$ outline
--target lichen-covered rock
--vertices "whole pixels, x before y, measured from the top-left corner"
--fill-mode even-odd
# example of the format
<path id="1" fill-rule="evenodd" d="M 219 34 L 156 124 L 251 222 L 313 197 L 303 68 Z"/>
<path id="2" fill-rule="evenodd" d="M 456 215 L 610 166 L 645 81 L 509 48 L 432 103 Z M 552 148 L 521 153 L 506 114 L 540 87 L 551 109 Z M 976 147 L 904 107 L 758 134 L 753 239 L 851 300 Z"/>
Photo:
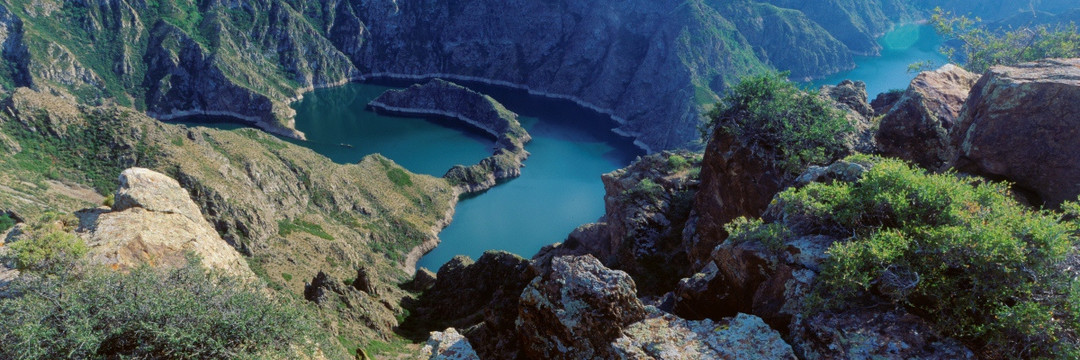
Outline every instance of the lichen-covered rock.
<path id="1" fill-rule="evenodd" d="M 851 122 L 855 129 L 850 140 L 854 145 L 855 150 L 864 153 L 872 153 L 876 151 L 877 145 L 874 136 L 872 121 L 874 114 L 874 110 L 868 102 L 868 96 L 866 92 L 866 84 L 861 81 L 845 80 L 834 86 L 827 85 L 820 88 L 821 95 L 831 98 L 839 109 L 845 111 L 847 119 Z"/>
<path id="2" fill-rule="evenodd" d="M 710 260 L 699 273 L 682 280 L 675 292 L 674 314 L 689 319 L 721 319 L 741 313 L 753 314 L 783 334 L 801 358 L 814 359 L 848 358 L 855 359 L 880 357 L 891 358 L 924 358 L 941 359 L 970 357 L 971 352 L 955 341 L 945 339 L 935 333 L 930 323 L 899 308 L 859 307 L 855 310 L 840 312 L 819 308 L 807 319 L 810 294 L 829 254 L 829 246 L 842 239 L 817 233 L 813 220 L 785 212 L 785 204 L 779 200 L 771 203 L 761 218 L 766 222 L 782 224 L 787 231 L 766 242 L 754 238 L 732 237 L 716 246 Z M 813 181 L 857 181 L 869 165 L 842 161 L 828 167 L 813 167 L 799 177 L 801 186 Z"/>
<path id="3" fill-rule="evenodd" d="M 798 318 L 793 325 L 790 336 L 792 344 L 804 359 L 938 359 L 942 360 L 961 359 L 975 359 L 974 353 L 955 340 L 941 336 L 928 321 L 900 309 L 853 309 L 841 312 L 825 312 L 806 318 Z"/>
<path id="4" fill-rule="evenodd" d="M 619 359 L 693 360 L 700 359 L 750 360 L 795 359 L 795 355 L 790 345 L 784 342 L 780 333 L 769 327 L 758 317 L 741 313 L 732 318 L 727 318 L 716 321 L 707 319 L 698 321 L 686 320 L 651 309 L 650 317 L 627 327 L 623 336 L 615 340 L 613 346 Z"/>
<path id="5" fill-rule="evenodd" d="M 155 266 L 181 266 L 187 262 L 186 253 L 191 252 L 199 256 L 205 266 L 221 270 L 233 275 L 249 279 L 255 278 L 246 262 L 235 249 L 225 242 L 205 219 L 186 191 L 172 178 L 148 169 L 132 168 L 120 173 L 120 187 L 116 194 L 116 201 L 112 209 L 89 209 L 81 212 L 79 232 L 90 248 L 90 259 L 120 269 L 131 269 L 143 264 Z"/>
<path id="6" fill-rule="evenodd" d="M 922 72 L 913 79 L 907 89 L 881 120 L 876 137 L 880 151 L 884 155 L 911 161 L 922 167 L 934 170 L 943 170 L 954 156 L 954 149 L 950 142 L 950 134 L 972 87 L 978 79 L 978 75 L 971 73 L 949 63 L 938 70 Z"/>
<path id="7" fill-rule="evenodd" d="M 429 337 L 421 351 L 422 355 L 427 355 L 429 360 L 479 360 L 479 357 L 465 337 L 458 333 L 456 329 L 452 328 L 448 328 L 444 331 L 440 332 L 431 332 Z"/>
<path id="8" fill-rule="evenodd" d="M 958 151 L 955 167 L 961 170 L 1013 182 L 1019 187 L 1030 191 L 1049 206 L 1056 206 L 1066 200 L 1075 200 L 1080 192 L 1080 118 L 1080 59 L 1052 59 L 1012 66 L 994 66 L 979 80 L 972 90 L 957 123 L 952 140 Z"/>
<path id="9" fill-rule="evenodd" d="M 516 326 L 524 357 L 541 359 L 578 359 L 587 358 L 606 359 L 616 357 L 610 343 L 623 335 L 623 330 L 627 325 L 644 319 L 646 314 L 644 306 L 637 297 L 634 281 L 625 272 L 607 269 L 594 256 L 562 256 L 553 260 L 550 273 L 534 279 L 521 294 Z"/>

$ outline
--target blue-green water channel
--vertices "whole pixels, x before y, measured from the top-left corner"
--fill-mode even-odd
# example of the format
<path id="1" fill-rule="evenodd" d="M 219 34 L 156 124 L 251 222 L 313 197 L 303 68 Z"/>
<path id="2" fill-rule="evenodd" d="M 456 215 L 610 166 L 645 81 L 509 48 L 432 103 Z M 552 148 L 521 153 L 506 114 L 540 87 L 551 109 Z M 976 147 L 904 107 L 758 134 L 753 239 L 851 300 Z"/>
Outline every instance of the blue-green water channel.
<path id="1" fill-rule="evenodd" d="M 455 255 L 462 254 L 477 258 L 487 249 L 505 250 L 528 257 L 545 245 L 561 241 L 577 226 L 597 220 L 604 212 L 604 189 L 599 175 L 625 166 L 642 152 L 632 145 L 631 139 L 615 135 L 609 130 L 616 125 L 605 117 L 568 102 L 529 96 L 523 92 L 469 83 L 470 87 L 489 94 L 520 115 L 520 120 L 533 139 L 526 147 L 531 154 L 519 178 L 503 182 L 487 192 L 464 197 L 459 203 L 452 223 L 440 233 L 441 244 L 417 264 L 435 270 Z M 314 91 L 295 104 L 297 129 L 305 133 L 309 141 L 300 143 L 340 163 L 356 162 L 368 154 L 381 153 L 414 172 L 440 176 L 455 164 L 474 164 L 491 154 L 495 140 L 482 131 L 448 119 L 383 116 L 365 108 L 367 103 L 391 87 L 362 83 L 356 83 L 338 87 Z"/>
<path id="2" fill-rule="evenodd" d="M 898 26 L 877 40 L 882 47 L 881 55 L 872 57 L 858 56 L 854 59 L 857 68 L 814 81 L 810 84 L 815 88 L 825 85 L 834 85 L 845 79 L 864 81 L 867 85 L 867 92 L 871 101 L 880 93 L 893 89 L 905 89 L 917 73 L 908 72 L 908 66 L 916 62 L 931 61 L 934 68 L 947 64 L 949 59 L 938 51 L 945 41 L 931 26 L 923 24 L 907 24 Z"/>

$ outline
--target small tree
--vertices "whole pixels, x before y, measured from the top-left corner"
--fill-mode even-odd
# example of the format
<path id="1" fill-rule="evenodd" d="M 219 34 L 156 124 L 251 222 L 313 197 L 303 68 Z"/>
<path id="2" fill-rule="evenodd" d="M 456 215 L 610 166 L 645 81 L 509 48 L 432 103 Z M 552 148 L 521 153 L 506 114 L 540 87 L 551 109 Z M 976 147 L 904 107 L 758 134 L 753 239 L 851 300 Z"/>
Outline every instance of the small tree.
<path id="1" fill-rule="evenodd" d="M 791 173 L 797 173 L 809 164 L 825 164 L 845 154 L 845 140 L 854 130 L 853 125 L 845 118 L 844 114 L 816 92 L 802 91 L 788 79 L 788 73 L 770 73 L 744 78 L 707 114 L 708 122 L 702 130 L 703 141 L 708 141 L 709 131 L 719 131 L 731 135 L 749 145 L 769 150 L 775 155 L 774 159 L 781 168 Z"/>
<path id="2" fill-rule="evenodd" d="M 945 37 L 959 40 L 962 44 L 959 48 L 959 55 L 955 48 L 947 48 L 943 50 L 952 62 L 962 63 L 967 70 L 978 73 L 986 72 L 993 65 L 1009 65 L 1049 58 L 1080 57 L 1080 32 L 1075 24 L 1051 26 L 1042 25 L 997 31 L 980 26 L 981 18 L 970 19 L 964 16 L 956 16 L 937 7 L 931 21 L 937 31 Z"/>

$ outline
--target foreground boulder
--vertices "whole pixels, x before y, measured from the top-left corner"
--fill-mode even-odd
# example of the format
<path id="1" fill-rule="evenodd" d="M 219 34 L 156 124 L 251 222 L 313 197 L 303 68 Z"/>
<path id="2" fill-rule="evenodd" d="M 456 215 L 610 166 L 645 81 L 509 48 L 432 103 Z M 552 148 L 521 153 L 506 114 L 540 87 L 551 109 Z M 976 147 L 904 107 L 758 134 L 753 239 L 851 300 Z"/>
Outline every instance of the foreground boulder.
<path id="1" fill-rule="evenodd" d="M 953 65 L 949 64 L 935 71 L 922 72 L 913 79 L 906 90 L 881 120 L 878 131 L 875 136 L 881 153 L 886 156 L 895 157 L 910 161 L 922 167 L 934 170 L 943 170 L 952 158 L 955 150 L 950 143 L 950 134 L 972 87 L 978 79 L 978 75 L 971 73 Z"/>
<path id="2" fill-rule="evenodd" d="M 779 332 L 769 327 L 758 317 L 741 313 L 734 317 L 717 321 L 707 319 L 699 321 L 689 321 L 651 309 L 650 317 L 642 321 L 633 324 L 626 329 L 624 336 L 616 340 L 613 346 L 618 357 L 622 359 L 692 360 L 697 359 L 796 359 L 792 347 L 783 341 Z"/>
<path id="3" fill-rule="evenodd" d="M 422 354 L 429 356 L 429 360 L 479 360 L 479 357 L 470 344 L 468 340 L 453 328 L 448 328 L 444 331 L 440 332 L 432 332 L 421 351 Z"/>
<path id="4" fill-rule="evenodd" d="M 994 66 L 979 80 L 971 92 L 952 138 L 954 144 L 958 149 L 955 165 L 959 170 L 1013 182 L 1021 189 L 1029 190 L 1035 195 L 1034 202 L 1044 202 L 1049 206 L 1056 206 L 1067 200 L 1076 199 L 1080 191 L 1080 140 L 1080 59 L 1053 59 L 1011 66 Z"/>
<path id="5" fill-rule="evenodd" d="M 111 266 L 116 269 L 131 269 L 146 263 L 155 266 L 181 266 L 187 262 L 186 253 L 191 252 L 199 256 L 205 266 L 248 279 L 256 277 L 239 253 L 218 235 L 214 228 L 205 219 L 184 188 L 171 178 L 163 174 L 142 168 L 132 168 L 122 172 L 120 176 L 120 186 L 115 195 L 115 202 L 111 209 L 101 208 L 79 211 L 80 224 L 78 232 L 90 248 L 89 257 L 95 261 Z"/>
<path id="6" fill-rule="evenodd" d="M 624 335 L 623 328 L 646 317 L 645 307 L 637 297 L 635 283 L 625 272 L 607 269 L 595 257 L 587 256 L 566 256 L 553 259 L 550 273 L 533 280 L 521 295 L 516 326 L 525 357 L 536 359 L 605 359 L 616 358 L 610 342 Z"/>

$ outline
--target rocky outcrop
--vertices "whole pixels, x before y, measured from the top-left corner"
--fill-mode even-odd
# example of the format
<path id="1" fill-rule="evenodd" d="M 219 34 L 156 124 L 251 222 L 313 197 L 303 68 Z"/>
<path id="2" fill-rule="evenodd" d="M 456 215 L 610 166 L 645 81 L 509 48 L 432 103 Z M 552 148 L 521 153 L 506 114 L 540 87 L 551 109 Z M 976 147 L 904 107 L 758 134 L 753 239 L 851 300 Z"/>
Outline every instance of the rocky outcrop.
<path id="1" fill-rule="evenodd" d="M 553 258 L 564 255 L 578 255 L 591 254 L 609 268 L 625 271 L 633 277 L 640 293 L 650 295 L 666 293 L 681 278 L 689 275 L 688 251 L 683 233 L 692 233 L 693 224 L 690 220 L 691 207 L 698 184 L 698 171 L 701 165 L 701 154 L 687 151 L 665 152 L 640 157 L 627 167 L 601 176 L 605 189 L 605 214 L 599 223 L 583 225 L 574 231 L 563 244 L 543 248 L 534 258 L 540 268 L 548 268 Z"/>
<path id="2" fill-rule="evenodd" d="M 452 328 L 448 328 L 444 331 L 440 332 L 432 332 L 421 351 L 422 355 L 427 355 L 429 360 L 479 360 L 479 357 L 465 337 L 458 333 L 456 329 Z"/>
<path id="3" fill-rule="evenodd" d="M 689 321 L 650 308 L 650 317 L 625 328 L 625 335 L 615 340 L 613 346 L 618 358 L 623 359 L 689 360 L 700 359 L 792 359 L 796 358 L 791 346 L 784 342 L 779 332 L 768 327 L 761 319 L 754 316 L 741 313 L 734 317 L 717 321 L 707 319 L 699 321 Z"/>
<path id="4" fill-rule="evenodd" d="M 518 256 L 504 252 L 488 251 L 474 262 L 466 256 L 456 256 L 439 269 L 433 286 L 422 294 L 414 305 L 409 306 L 411 315 L 400 327 L 412 333 L 424 334 L 450 327 L 461 329 L 476 351 L 485 358 L 516 358 L 519 347 L 516 338 L 510 335 L 515 333 L 514 323 L 517 313 L 518 299 L 522 291 L 536 275 L 529 261 Z"/>
<path id="5" fill-rule="evenodd" d="M 520 171 L 529 155 L 523 146 L 532 139 L 517 119 L 517 115 L 489 96 L 474 91 L 459 85 L 439 79 L 434 79 L 422 85 L 415 85 L 402 90 L 389 90 L 367 104 L 378 110 L 411 115 L 438 115 L 457 119 L 487 132 L 496 138 L 494 154 L 475 165 L 468 166 L 458 165 L 449 170 L 444 177 L 451 181 L 462 193 L 468 193 L 484 191 L 495 185 L 497 181 L 520 176 Z"/>
<path id="6" fill-rule="evenodd" d="M 873 153 L 877 151 L 877 144 L 874 137 L 874 128 L 871 122 L 875 115 L 875 110 L 868 102 L 865 82 L 845 80 L 834 86 L 828 85 L 821 87 L 820 91 L 821 95 L 826 96 L 834 101 L 838 109 L 845 111 L 848 121 L 853 124 L 855 131 L 851 140 L 854 144 L 854 149 L 859 152 L 866 153 Z"/>
<path id="7" fill-rule="evenodd" d="M 339 330 L 360 326 L 376 331 L 375 337 L 385 340 L 389 338 L 397 325 L 396 316 L 402 315 L 394 307 L 388 304 L 375 293 L 369 293 L 355 287 L 323 271 L 319 271 L 309 282 L 305 283 L 302 294 L 304 299 L 330 311 L 333 326 Z"/>
<path id="8" fill-rule="evenodd" d="M 884 357 L 893 358 L 930 358 L 935 359 L 972 358 L 972 353 L 956 341 L 940 336 L 932 323 L 910 313 L 898 306 L 873 305 L 873 301 L 850 310 L 809 309 L 809 297 L 832 244 L 844 240 L 828 235 L 817 234 L 807 219 L 785 213 L 783 201 L 775 201 L 762 216 L 766 223 L 782 224 L 786 232 L 773 233 L 775 243 L 740 237 L 729 238 L 716 247 L 708 264 L 698 273 L 681 281 L 676 292 L 675 314 L 690 319 L 720 319 L 742 313 L 754 314 L 785 336 L 800 358 L 815 359 Z M 857 181 L 872 164 L 841 161 L 827 167 L 813 167 L 797 179 L 797 183 L 804 185 L 812 181 Z"/>
<path id="9" fill-rule="evenodd" d="M 1080 59 L 1053 59 L 1011 66 L 995 66 L 975 84 L 953 131 L 952 141 L 958 152 L 954 166 L 959 170 L 1014 182 L 1017 187 L 1033 192 L 1037 201 L 1053 207 L 1067 200 L 1075 200 L 1080 192 L 1080 142 L 1076 142 L 1080 129 Z"/>
<path id="10" fill-rule="evenodd" d="M 133 168 L 120 173 L 120 186 L 116 193 L 116 201 L 111 209 L 91 209 L 80 212 L 79 233 L 89 246 L 91 260 L 111 266 L 115 269 L 132 269 L 144 264 L 156 266 L 183 266 L 187 262 L 186 253 L 191 252 L 199 256 L 205 266 L 247 279 L 254 279 L 254 275 L 240 254 L 219 236 L 211 225 L 205 219 L 186 191 L 173 178 L 147 169 Z"/>
<path id="11" fill-rule="evenodd" d="M 875 136 L 881 153 L 886 156 L 904 159 L 931 170 L 943 170 L 955 155 L 955 150 L 951 144 L 950 135 L 970 90 L 978 79 L 978 75 L 966 71 L 949 63 L 936 71 L 922 72 L 913 79 L 907 89 L 896 102 L 889 106 L 890 110 L 880 121 L 879 128 Z"/>
<path id="12" fill-rule="evenodd" d="M 623 335 L 623 328 L 646 317 L 644 306 L 636 297 L 636 287 L 632 279 L 624 272 L 606 269 L 595 257 L 587 256 L 561 257 L 553 259 L 551 272 L 533 280 L 521 294 L 517 330 L 524 356 L 532 358 L 550 359 L 615 358 L 611 342 Z"/>

